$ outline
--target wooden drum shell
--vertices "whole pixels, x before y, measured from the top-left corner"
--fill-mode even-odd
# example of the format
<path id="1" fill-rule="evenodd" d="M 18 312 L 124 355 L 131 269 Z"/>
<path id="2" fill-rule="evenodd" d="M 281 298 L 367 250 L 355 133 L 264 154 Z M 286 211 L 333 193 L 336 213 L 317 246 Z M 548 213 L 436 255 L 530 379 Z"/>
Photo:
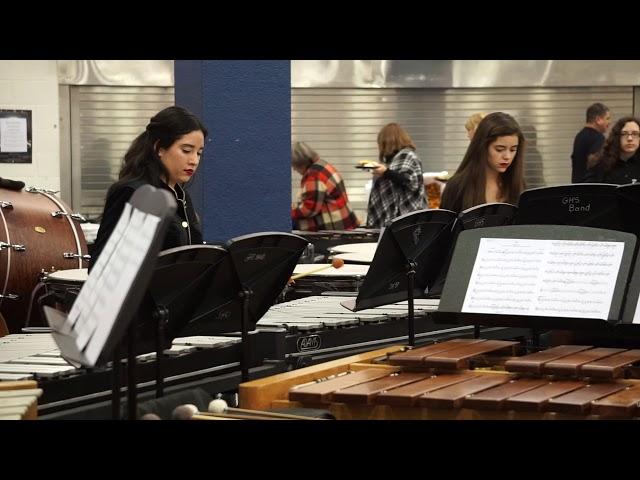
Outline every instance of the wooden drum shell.
<path id="1" fill-rule="evenodd" d="M 12 247 L 0 249 L 0 292 L 3 296 L 0 300 L 0 311 L 4 317 L 10 332 L 18 333 L 27 323 L 31 326 L 43 325 L 38 310 L 34 308 L 34 314 L 29 322 L 26 317 L 34 288 L 38 283 L 42 272 L 87 267 L 86 262 L 79 258 L 64 258 L 64 253 L 79 255 L 87 255 L 87 244 L 79 222 L 70 218 L 71 210 L 67 205 L 56 197 L 48 193 L 19 191 L 0 189 L 0 201 L 9 202 L 13 205 L 0 209 L 0 241 L 12 245 L 24 245 L 25 251 L 19 251 Z M 65 215 L 54 217 L 52 212 L 62 211 Z M 9 295 L 18 295 L 17 299 L 6 298 Z"/>

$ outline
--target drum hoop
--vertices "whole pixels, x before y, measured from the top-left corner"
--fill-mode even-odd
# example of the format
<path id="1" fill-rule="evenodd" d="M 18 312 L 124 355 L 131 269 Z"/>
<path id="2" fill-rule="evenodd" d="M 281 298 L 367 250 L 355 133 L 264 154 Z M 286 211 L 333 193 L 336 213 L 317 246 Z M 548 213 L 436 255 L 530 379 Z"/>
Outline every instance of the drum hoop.
<path id="1" fill-rule="evenodd" d="M 79 256 L 78 259 L 78 268 L 82 268 L 82 257 L 81 259 L 82 252 L 81 248 L 80 241 L 76 228 L 76 226 L 65 208 L 62 203 L 60 203 L 56 197 L 47 193 L 41 191 L 37 192 L 47 197 L 58 206 L 60 210 L 68 214 L 65 217 L 71 227 L 74 237 L 76 245 L 76 249 Z"/>
<path id="2" fill-rule="evenodd" d="M 11 267 L 11 248 L 7 248 L 7 267 L 5 279 L 4 284 L 2 289 L 2 293 L 3 297 L 0 300 L 0 307 L 2 304 L 4 299 L 4 295 L 6 295 L 6 290 L 7 290 Z M 0 216 L 2 219 L 2 223 L 3 223 L 7 238 L 7 243 L 11 245 L 11 241 L 8 227 L 4 213 L 0 207 Z"/>

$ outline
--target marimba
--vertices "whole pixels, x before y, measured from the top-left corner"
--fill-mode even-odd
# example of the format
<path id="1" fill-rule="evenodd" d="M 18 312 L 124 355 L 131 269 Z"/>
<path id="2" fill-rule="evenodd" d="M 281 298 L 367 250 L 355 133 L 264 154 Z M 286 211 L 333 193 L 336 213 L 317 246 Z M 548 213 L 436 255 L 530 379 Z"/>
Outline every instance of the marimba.
<path id="1" fill-rule="evenodd" d="M 474 339 L 457 339 L 408 350 L 398 346 L 286 373 L 240 385 L 240 407 L 256 409 L 308 407 L 329 409 L 338 419 L 561 419 L 640 418 L 640 382 L 636 365 L 640 360 L 640 350 L 631 350 L 573 345 L 561 346 L 523 356 L 515 355 L 519 345 L 515 342 Z"/>

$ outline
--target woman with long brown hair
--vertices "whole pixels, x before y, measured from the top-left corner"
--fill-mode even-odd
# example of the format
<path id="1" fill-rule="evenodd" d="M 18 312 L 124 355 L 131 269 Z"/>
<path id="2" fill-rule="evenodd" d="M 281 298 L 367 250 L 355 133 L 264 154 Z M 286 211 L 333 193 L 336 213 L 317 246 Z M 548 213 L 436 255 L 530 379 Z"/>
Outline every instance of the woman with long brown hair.
<path id="1" fill-rule="evenodd" d="M 440 208 L 459 212 L 480 204 L 499 202 L 517 204 L 521 192 L 525 189 L 524 174 L 524 155 L 525 139 L 520 127 L 511 115 L 501 112 L 494 112 L 483 118 L 477 128 L 464 157 L 454 176 L 448 181 L 443 193 Z"/>

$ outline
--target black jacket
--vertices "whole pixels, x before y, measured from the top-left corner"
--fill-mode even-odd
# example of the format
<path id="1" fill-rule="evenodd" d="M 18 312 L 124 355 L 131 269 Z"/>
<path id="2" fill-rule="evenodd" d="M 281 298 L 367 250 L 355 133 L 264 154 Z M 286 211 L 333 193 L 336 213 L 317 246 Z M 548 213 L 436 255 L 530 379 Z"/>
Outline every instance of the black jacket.
<path id="1" fill-rule="evenodd" d="M 176 213 L 170 223 L 161 250 L 193 244 L 199 244 L 203 242 L 202 232 L 199 220 L 187 191 L 176 185 L 177 208 Z M 95 264 L 107 241 L 114 229 L 122 213 L 125 203 L 129 201 L 135 190 L 147 182 L 137 179 L 114 184 L 108 191 L 99 230 L 92 251 L 92 258 L 88 270 Z M 163 182 L 161 186 L 173 195 L 174 191 Z"/>
<path id="2" fill-rule="evenodd" d="M 610 171 L 606 172 L 601 163 L 596 164 L 595 166 L 588 170 L 582 182 L 591 183 L 605 183 L 623 185 L 633 183 L 640 181 L 640 149 L 631 157 L 625 161 L 618 159 L 614 166 Z"/>

